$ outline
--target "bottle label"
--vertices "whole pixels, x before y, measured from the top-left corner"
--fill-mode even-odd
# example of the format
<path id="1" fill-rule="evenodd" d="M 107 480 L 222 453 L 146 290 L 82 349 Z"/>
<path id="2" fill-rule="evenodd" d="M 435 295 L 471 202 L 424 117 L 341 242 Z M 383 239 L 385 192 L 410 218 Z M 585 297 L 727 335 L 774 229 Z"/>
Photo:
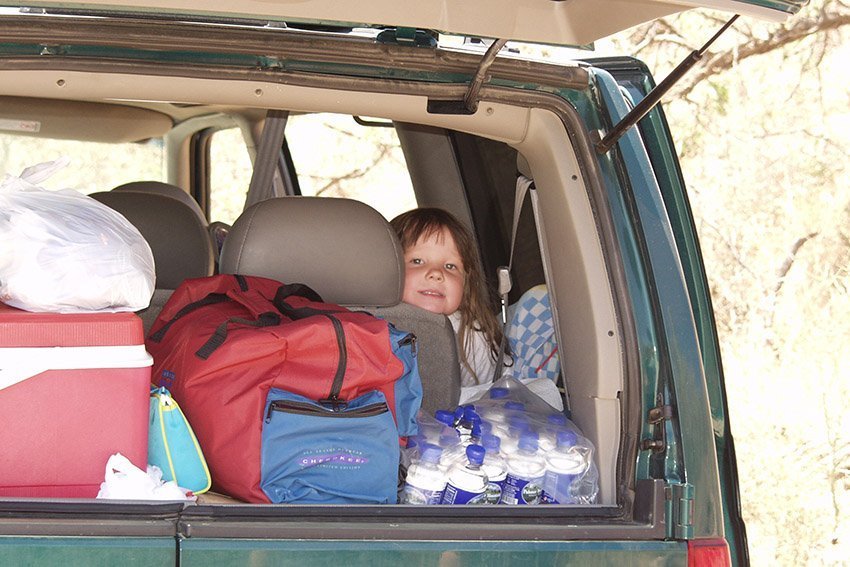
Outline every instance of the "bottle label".
<path id="1" fill-rule="evenodd" d="M 501 502 L 505 504 L 516 505 L 534 505 L 539 504 L 542 490 L 541 485 L 542 479 L 523 479 L 509 474 L 506 479 L 502 496 Z"/>
<path id="2" fill-rule="evenodd" d="M 486 500 L 487 504 L 499 504 L 504 489 L 505 479 L 497 482 L 489 482 L 485 490 Z"/>
<path id="3" fill-rule="evenodd" d="M 483 492 L 471 492 L 458 488 L 451 484 L 448 484 L 444 492 L 442 502 L 444 504 L 453 504 L 457 505 L 462 504 L 486 504 L 487 495 L 486 490 Z"/>
<path id="4" fill-rule="evenodd" d="M 543 481 L 543 489 L 540 502 L 550 504 L 572 504 L 576 501 L 571 494 L 571 487 L 573 482 L 578 475 L 558 473 L 551 471 L 547 471 Z"/>
<path id="5" fill-rule="evenodd" d="M 401 504 L 426 505 L 440 504 L 443 497 L 443 490 L 432 490 L 416 487 L 408 484 L 404 487 L 401 499 Z"/>

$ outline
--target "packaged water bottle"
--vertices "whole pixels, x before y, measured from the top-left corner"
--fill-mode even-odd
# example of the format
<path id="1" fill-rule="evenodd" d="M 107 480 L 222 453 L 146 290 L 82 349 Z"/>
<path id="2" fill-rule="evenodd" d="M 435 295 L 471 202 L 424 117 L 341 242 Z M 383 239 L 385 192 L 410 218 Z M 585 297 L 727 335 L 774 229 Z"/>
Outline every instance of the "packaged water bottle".
<path id="1" fill-rule="evenodd" d="M 420 459 L 409 467 L 406 480 L 399 499 L 401 504 L 409 504 L 420 505 L 437 504 L 441 502 L 446 484 L 446 477 L 444 472 L 440 470 L 438 465 L 443 450 L 439 446 L 424 442 L 419 448 L 420 454 Z"/>
<path id="2" fill-rule="evenodd" d="M 546 455 L 546 471 L 543 483 L 543 494 L 540 500 L 545 503 L 559 504 L 572 504 L 579 503 L 575 493 L 575 485 L 588 468 L 587 453 L 576 448 L 578 438 L 575 432 L 571 430 L 561 430 L 557 436 L 557 445 L 555 450 Z"/>
<path id="3" fill-rule="evenodd" d="M 400 452 L 400 464 L 406 469 L 414 462 L 420 459 L 420 446 L 427 441 L 422 435 L 416 435 L 408 437 L 405 448 Z"/>
<path id="4" fill-rule="evenodd" d="M 501 451 L 506 456 L 516 452 L 522 434 L 526 432 L 533 432 L 532 425 L 527 416 L 520 414 L 510 416 L 507 422 L 497 429 L 494 433 L 501 438 Z"/>
<path id="5" fill-rule="evenodd" d="M 455 429 L 446 425 L 442 430 L 439 439 L 439 446 L 443 452 L 439 462 L 439 467 L 446 475 L 451 466 L 457 461 L 465 456 L 465 447 L 461 445 L 460 440 Z"/>
<path id="6" fill-rule="evenodd" d="M 482 444 L 486 451 L 482 467 L 488 478 L 488 485 L 486 491 L 486 500 L 487 504 L 499 504 L 504 487 L 507 474 L 507 466 L 505 461 L 500 452 L 500 438 L 494 435 L 488 435 L 482 436 Z"/>
<path id="7" fill-rule="evenodd" d="M 455 422 L 454 413 L 450 411 L 446 410 L 437 410 L 435 413 L 435 419 L 439 422 L 450 427 L 454 427 Z"/>
<path id="8" fill-rule="evenodd" d="M 506 455 L 507 469 L 507 475 L 500 503 L 514 505 L 534 505 L 539 503 L 542 490 L 542 483 L 546 468 L 545 459 L 538 453 L 538 435 L 532 431 L 524 431 L 521 436 L 516 451 Z"/>
<path id="9" fill-rule="evenodd" d="M 460 418 L 457 421 L 455 426 L 462 443 L 468 441 L 472 435 L 473 428 L 477 423 L 480 429 L 481 418 L 472 405 L 465 406 Z"/>
<path id="10" fill-rule="evenodd" d="M 489 392 L 489 399 L 504 399 L 508 397 L 511 391 L 507 388 L 501 387 L 492 387 Z"/>
<path id="11" fill-rule="evenodd" d="M 488 483 L 488 479 L 482 467 L 485 456 L 485 450 L 481 445 L 471 444 L 466 449 L 466 463 L 460 461 L 454 464 L 450 470 L 447 483 L 442 499 L 442 504 L 486 504 L 486 490 Z"/>
<path id="12" fill-rule="evenodd" d="M 479 414 L 483 418 L 495 424 L 503 423 L 505 419 L 504 403 L 510 391 L 506 388 L 495 387 L 489 391 L 490 401 L 485 401 L 480 408 Z"/>
<path id="13" fill-rule="evenodd" d="M 558 433 L 569 428 L 568 421 L 565 415 L 560 413 L 554 413 L 547 416 L 545 428 L 539 439 L 539 449 L 544 455 L 553 450 L 557 444 L 557 437 Z"/>

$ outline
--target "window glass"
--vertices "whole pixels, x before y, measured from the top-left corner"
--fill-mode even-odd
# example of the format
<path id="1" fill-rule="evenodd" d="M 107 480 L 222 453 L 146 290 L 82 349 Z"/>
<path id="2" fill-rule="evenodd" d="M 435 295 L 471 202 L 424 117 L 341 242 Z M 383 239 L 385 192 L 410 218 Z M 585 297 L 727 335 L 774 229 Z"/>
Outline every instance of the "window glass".
<path id="1" fill-rule="evenodd" d="M 54 190 L 68 188 L 77 190 L 85 194 L 110 190 L 119 185 L 133 181 L 148 180 L 165 181 L 165 165 L 162 139 L 154 139 L 139 143 L 103 143 L 68 140 L 59 140 L 4 134 L 0 133 L 0 173 L 17 176 L 27 167 L 66 156 L 71 159 L 69 165 L 56 173 L 41 184 L 44 188 Z"/>
<path id="2" fill-rule="evenodd" d="M 241 129 L 235 127 L 216 131 L 212 136 L 210 142 L 210 220 L 232 224 L 243 210 L 247 191 L 250 184 L 253 167 Z"/>
<path id="3" fill-rule="evenodd" d="M 395 128 L 359 125 L 352 116 L 322 113 L 290 116 L 287 123 L 286 134 L 302 195 L 345 197 L 366 202 L 388 219 L 417 206 L 410 177 Z"/>

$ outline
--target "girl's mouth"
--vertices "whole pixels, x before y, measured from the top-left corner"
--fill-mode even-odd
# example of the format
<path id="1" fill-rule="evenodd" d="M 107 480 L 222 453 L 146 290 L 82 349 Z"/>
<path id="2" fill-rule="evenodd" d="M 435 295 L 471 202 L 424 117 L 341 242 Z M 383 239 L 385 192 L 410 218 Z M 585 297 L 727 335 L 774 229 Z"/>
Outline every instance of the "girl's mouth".
<path id="1" fill-rule="evenodd" d="M 428 289 L 426 290 L 422 290 L 418 292 L 422 295 L 433 297 L 442 297 L 445 295 L 435 290 Z"/>

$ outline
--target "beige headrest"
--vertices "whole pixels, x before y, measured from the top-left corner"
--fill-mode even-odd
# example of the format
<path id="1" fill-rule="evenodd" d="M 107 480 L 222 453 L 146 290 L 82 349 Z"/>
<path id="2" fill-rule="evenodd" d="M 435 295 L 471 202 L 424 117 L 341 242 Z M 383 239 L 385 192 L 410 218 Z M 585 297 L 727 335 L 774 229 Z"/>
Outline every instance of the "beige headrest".
<path id="1" fill-rule="evenodd" d="M 220 272 L 268 277 L 286 283 L 302 283 L 311 287 L 326 301 L 343 305 L 388 306 L 399 304 L 403 290 L 403 252 L 394 231 L 386 220 L 374 209 L 360 202 L 347 199 L 312 197 L 279 197 L 256 203 L 244 211 L 234 223 L 223 246 L 220 258 Z"/>
<path id="2" fill-rule="evenodd" d="M 90 196 L 120 213 L 137 228 L 150 246 L 154 257 L 157 289 L 174 289 L 185 279 L 212 275 L 214 268 L 213 248 L 207 229 L 192 208 L 178 200 L 157 193 L 125 191 L 92 193 Z"/>

